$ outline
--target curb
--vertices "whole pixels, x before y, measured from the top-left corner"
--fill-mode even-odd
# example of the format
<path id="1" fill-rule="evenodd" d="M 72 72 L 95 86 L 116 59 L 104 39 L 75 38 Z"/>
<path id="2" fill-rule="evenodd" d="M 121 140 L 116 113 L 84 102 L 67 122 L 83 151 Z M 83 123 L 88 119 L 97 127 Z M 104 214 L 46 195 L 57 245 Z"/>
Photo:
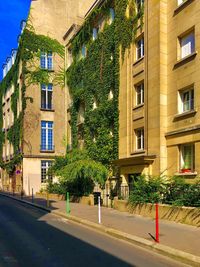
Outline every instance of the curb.
<path id="1" fill-rule="evenodd" d="M 28 205 L 48 212 L 53 214 L 67 219 L 80 224 L 91 228 L 109 235 L 119 239 L 127 241 L 130 243 L 132 243 L 141 247 L 147 248 L 159 253 L 160 254 L 170 257 L 177 260 L 180 260 L 185 263 L 192 264 L 192 266 L 200 266 L 200 257 L 189 253 L 160 244 L 141 238 L 137 236 L 133 235 L 102 225 L 71 215 L 64 214 L 63 212 L 55 211 L 57 210 L 52 210 L 46 207 L 20 199 L 16 198 L 16 197 L 0 193 L 0 195 L 10 198 L 19 202 L 24 203 Z"/>

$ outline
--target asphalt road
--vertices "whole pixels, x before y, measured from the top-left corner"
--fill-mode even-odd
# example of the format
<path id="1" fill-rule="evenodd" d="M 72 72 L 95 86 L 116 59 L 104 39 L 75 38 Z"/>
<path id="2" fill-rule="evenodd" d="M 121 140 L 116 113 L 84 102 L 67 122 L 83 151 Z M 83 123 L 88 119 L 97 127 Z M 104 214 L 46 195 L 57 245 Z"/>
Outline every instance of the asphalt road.
<path id="1" fill-rule="evenodd" d="M 0 196 L 0 267 L 61 267 L 94 267 L 111 267 L 146 266 L 150 267 L 187 266 L 170 259 L 137 247 L 127 243 L 89 229 L 56 216 L 42 211 L 2 196 Z"/>

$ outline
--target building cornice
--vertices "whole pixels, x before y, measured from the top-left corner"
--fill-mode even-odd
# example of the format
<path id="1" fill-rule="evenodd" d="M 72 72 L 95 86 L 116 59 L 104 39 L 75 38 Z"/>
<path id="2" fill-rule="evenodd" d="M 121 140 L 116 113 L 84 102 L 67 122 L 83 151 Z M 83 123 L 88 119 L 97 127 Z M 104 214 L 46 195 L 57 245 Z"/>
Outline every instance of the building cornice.
<path id="1" fill-rule="evenodd" d="M 165 137 L 167 137 L 180 134 L 185 133 L 192 131 L 200 130 L 200 125 L 194 125 L 196 126 L 189 127 L 182 129 L 169 132 L 168 131 L 165 135 Z"/>

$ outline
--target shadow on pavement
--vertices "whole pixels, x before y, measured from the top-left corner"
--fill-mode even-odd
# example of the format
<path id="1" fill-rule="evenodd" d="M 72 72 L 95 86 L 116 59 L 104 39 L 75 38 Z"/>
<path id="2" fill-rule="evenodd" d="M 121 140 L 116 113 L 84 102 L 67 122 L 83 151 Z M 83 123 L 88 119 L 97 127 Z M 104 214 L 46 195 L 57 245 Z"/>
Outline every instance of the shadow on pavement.
<path id="1" fill-rule="evenodd" d="M 87 243 L 79 238 L 87 240 L 87 234 L 89 230 L 84 230 L 66 222 L 65 224 L 62 219 L 61 219 L 44 211 L 38 210 L 33 207 L 23 204 L 14 201 L 6 197 L 0 196 L 0 237 L 2 248 L 0 246 L 0 257 L 5 264 L 0 267 L 9 266 L 30 267 L 35 266 L 40 267 L 61 267 L 68 266 L 73 267 L 96 266 L 94 267 L 103 266 L 126 267 L 133 266 L 120 259 L 89 243 L 89 242 L 95 244 L 95 234 L 91 232 L 91 236 L 88 236 L 89 241 Z M 103 242 L 105 242 L 102 237 L 100 242 L 102 242 L 101 246 L 103 246 Z M 8 265 L 8 260 L 10 260 L 11 265 Z"/>

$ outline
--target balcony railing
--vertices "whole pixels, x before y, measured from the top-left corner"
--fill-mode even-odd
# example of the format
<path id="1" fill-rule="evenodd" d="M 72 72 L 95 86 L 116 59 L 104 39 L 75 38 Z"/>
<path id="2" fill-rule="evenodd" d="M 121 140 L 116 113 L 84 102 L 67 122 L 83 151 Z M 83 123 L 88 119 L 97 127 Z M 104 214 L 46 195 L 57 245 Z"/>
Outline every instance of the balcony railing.
<path id="1" fill-rule="evenodd" d="M 54 152 L 55 150 L 55 146 L 50 144 L 48 145 L 41 145 L 40 147 L 40 151 L 45 152 Z"/>
<path id="2" fill-rule="evenodd" d="M 129 197 L 133 187 L 133 184 L 130 184 L 126 185 L 120 185 L 118 189 L 118 193 L 117 193 L 119 198 L 124 199 L 126 199 L 126 201 Z"/>

